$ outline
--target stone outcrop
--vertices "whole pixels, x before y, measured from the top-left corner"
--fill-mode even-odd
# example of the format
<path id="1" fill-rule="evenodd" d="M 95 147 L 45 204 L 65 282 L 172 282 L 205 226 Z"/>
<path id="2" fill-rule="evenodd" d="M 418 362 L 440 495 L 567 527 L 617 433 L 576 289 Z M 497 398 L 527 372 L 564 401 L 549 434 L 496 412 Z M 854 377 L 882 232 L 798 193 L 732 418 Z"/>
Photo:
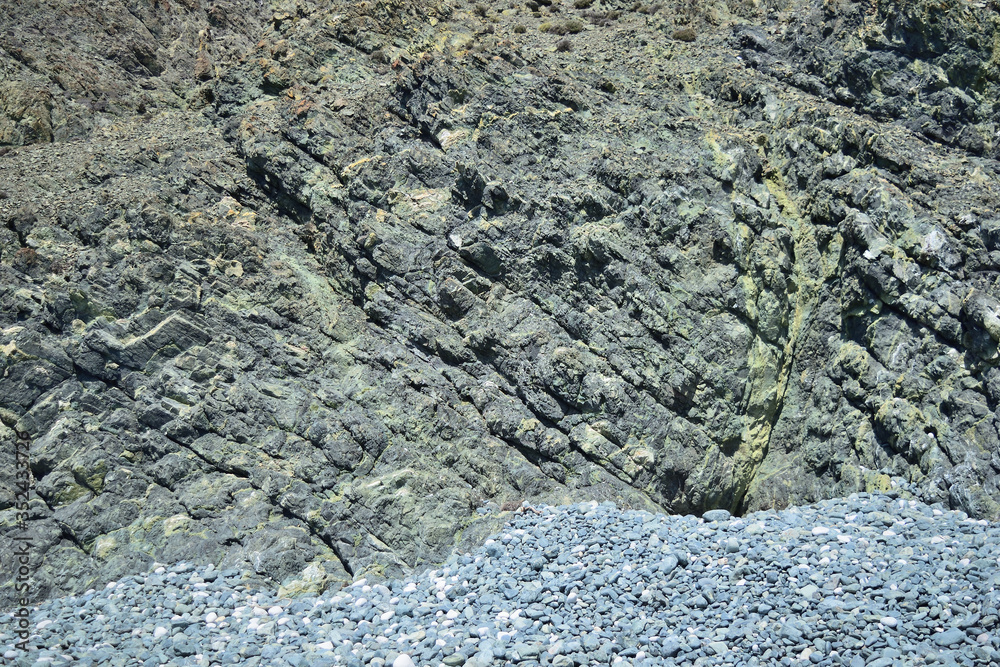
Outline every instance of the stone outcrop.
<path id="1" fill-rule="evenodd" d="M 389 0 L 360 3 L 155 3 L 142 11 L 116 4 L 89 15 L 23 4 L 0 31 L 0 141 L 8 143 L 0 164 L 0 508 L 0 543 L 13 531 L 14 429 L 30 434 L 36 490 L 30 517 L 39 596 L 76 591 L 160 561 L 187 560 L 250 567 L 291 594 L 422 568 L 479 539 L 522 500 L 556 503 L 593 499 L 671 512 L 746 511 L 877 489 L 914 495 L 983 517 L 999 516 L 1000 182 L 996 3 L 811 2 L 648 5 L 617 2 L 487 5 Z"/>

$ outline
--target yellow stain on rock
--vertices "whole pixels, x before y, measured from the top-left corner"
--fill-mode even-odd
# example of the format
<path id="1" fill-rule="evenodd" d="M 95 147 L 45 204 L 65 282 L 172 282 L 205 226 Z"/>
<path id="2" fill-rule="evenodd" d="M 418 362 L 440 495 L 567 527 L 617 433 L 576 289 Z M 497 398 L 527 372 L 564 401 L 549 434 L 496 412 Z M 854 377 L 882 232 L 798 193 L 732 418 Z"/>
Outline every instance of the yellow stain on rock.
<path id="1" fill-rule="evenodd" d="M 454 146 L 463 142 L 470 134 L 469 130 L 465 128 L 458 128 L 453 130 L 444 129 L 437 135 L 437 139 L 442 149 L 446 151 Z"/>
<path id="2" fill-rule="evenodd" d="M 369 156 L 358 160 L 346 166 L 342 169 L 340 177 L 343 178 L 349 176 L 351 171 L 370 161 L 380 159 L 384 157 L 383 155 L 379 154 L 377 155 Z"/>
<path id="3" fill-rule="evenodd" d="M 767 454 L 774 421 L 787 391 L 796 348 L 819 301 L 819 291 L 824 279 L 836 271 L 836 259 L 830 257 L 831 252 L 839 254 L 839 242 L 828 246 L 826 255 L 820 251 L 813 226 L 804 219 L 797 203 L 787 192 L 779 168 L 774 168 L 764 178 L 764 185 L 780 206 L 779 223 L 793 234 L 794 260 L 788 280 L 795 288 L 787 294 L 789 310 L 783 344 L 775 345 L 758 338 L 749 350 L 746 415 L 741 445 L 733 458 L 732 479 L 736 498 L 741 498 L 752 488 L 774 483 L 773 474 L 768 475 L 769 479 L 760 479 L 757 474 Z M 748 311 L 755 320 L 759 315 L 757 302 L 761 294 L 758 286 L 747 276 L 741 276 L 740 282 L 746 292 Z M 750 238 L 740 237 L 747 244 Z"/>
<path id="4" fill-rule="evenodd" d="M 176 533 L 184 532 L 191 520 L 186 514 L 178 514 L 168 518 L 163 521 L 164 535 L 168 537 Z"/>
<path id="5" fill-rule="evenodd" d="M 118 543 L 113 535 L 105 535 L 97 538 L 94 543 L 93 551 L 93 555 L 101 559 L 106 559 L 113 553 L 114 549 L 118 547 Z"/>

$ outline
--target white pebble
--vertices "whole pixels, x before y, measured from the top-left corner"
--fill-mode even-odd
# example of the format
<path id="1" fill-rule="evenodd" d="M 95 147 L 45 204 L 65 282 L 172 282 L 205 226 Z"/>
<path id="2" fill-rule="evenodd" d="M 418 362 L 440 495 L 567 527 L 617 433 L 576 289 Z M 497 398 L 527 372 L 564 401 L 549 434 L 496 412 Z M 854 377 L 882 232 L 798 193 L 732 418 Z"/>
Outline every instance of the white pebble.
<path id="1" fill-rule="evenodd" d="M 887 627 L 896 627 L 898 623 L 897 619 L 888 615 L 887 617 L 884 617 L 880 620 L 881 624 Z"/>
<path id="2" fill-rule="evenodd" d="M 415 667 L 414 663 L 410 656 L 406 654 L 400 654 L 393 662 L 393 667 Z"/>
<path id="3" fill-rule="evenodd" d="M 812 529 L 812 535 L 816 536 L 829 534 L 830 530 L 829 528 L 821 526 L 817 526 Z"/>
<path id="4" fill-rule="evenodd" d="M 168 634 L 168 630 L 164 627 L 156 627 L 153 633 L 154 638 L 162 638 Z"/>
<path id="5" fill-rule="evenodd" d="M 205 620 L 206 623 L 213 623 L 218 619 L 218 615 L 214 612 L 210 612 L 210 613 L 206 615 Z"/>
<path id="6" fill-rule="evenodd" d="M 283 608 L 279 606 L 273 606 L 267 610 L 268 615 L 273 616 L 277 616 L 283 613 Z"/>

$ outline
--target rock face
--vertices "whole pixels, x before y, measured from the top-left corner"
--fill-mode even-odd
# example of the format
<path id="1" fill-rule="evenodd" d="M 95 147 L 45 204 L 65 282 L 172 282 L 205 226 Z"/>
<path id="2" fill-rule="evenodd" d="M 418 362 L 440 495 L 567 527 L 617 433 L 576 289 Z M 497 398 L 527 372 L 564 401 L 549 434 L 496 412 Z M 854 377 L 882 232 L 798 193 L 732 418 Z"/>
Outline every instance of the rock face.
<path id="1" fill-rule="evenodd" d="M 1000 397 L 1000 155 L 996 3 L 885 2 L 687 3 L 657 6 L 616 2 L 486 5 L 389 0 L 358 2 L 110 4 L 89 14 L 69 4 L 19 5 L 0 31 L 0 152 L 0 544 L 14 533 L 15 429 L 29 434 L 36 495 L 30 511 L 36 596 L 55 596 L 175 559 L 251 568 L 291 594 L 334 587 L 354 577 L 399 575 L 428 565 L 495 530 L 499 513 L 526 499 L 554 504 L 592 499 L 672 512 L 747 511 L 890 487 L 985 518 L 1000 516 L 998 408 Z"/>

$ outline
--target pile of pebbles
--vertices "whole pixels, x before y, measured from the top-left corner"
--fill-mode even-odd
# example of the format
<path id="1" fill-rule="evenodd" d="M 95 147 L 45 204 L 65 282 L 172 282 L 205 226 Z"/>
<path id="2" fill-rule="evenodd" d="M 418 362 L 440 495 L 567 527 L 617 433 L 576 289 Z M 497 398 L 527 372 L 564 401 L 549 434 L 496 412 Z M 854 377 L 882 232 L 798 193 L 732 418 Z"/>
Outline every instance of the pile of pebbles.
<path id="1" fill-rule="evenodd" d="M 522 507 L 502 530 L 474 553 L 453 556 L 442 567 L 405 580 L 370 584 L 362 580 L 334 594 L 290 600 L 244 586 L 240 572 L 179 564 L 108 584 L 103 590 L 44 602 L 34 613 L 30 653 L 15 652 L 12 632 L 0 634 L 9 661 L 19 665 L 335 665 L 376 667 L 522 665 L 841 665 L 873 667 L 927 664 L 984 665 L 1000 663 L 1000 527 L 915 501 L 878 495 L 856 494 L 812 505 L 735 517 L 720 509 L 700 517 L 660 515 L 589 503 L 558 507 Z"/>

